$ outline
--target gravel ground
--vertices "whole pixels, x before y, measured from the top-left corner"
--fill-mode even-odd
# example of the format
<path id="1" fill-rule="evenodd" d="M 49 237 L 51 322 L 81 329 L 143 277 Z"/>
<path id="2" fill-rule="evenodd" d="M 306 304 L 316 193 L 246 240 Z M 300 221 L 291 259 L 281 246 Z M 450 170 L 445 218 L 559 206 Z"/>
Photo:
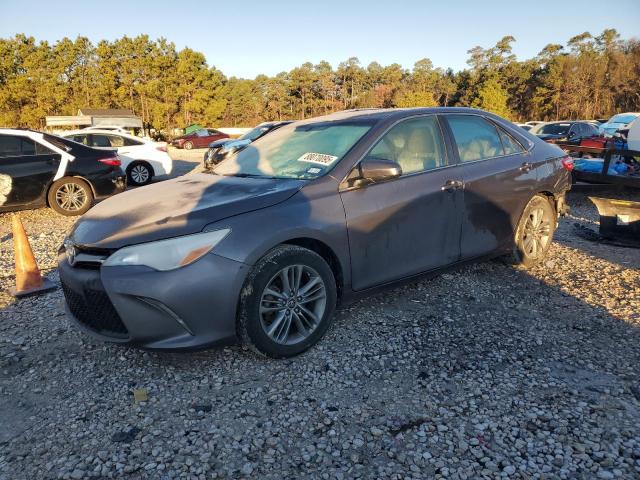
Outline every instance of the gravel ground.
<path id="1" fill-rule="evenodd" d="M 382 478 L 545 478 L 640 478 L 640 251 L 590 242 L 575 235 L 574 222 L 595 228 L 596 211 L 583 194 L 571 193 L 572 216 L 563 220 L 546 263 L 528 272 L 490 261 L 371 297 L 340 310 L 328 335 L 308 353 L 287 361 L 266 360 L 237 347 L 186 353 L 158 353 L 100 343 L 78 332 L 64 319 L 61 290 L 15 302 L 4 292 L 0 297 L 0 479 L 97 478 Z M 57 281 L 54 254 L 72 221 L 44 209 L 21 213 L 41 268 Z M 0 215 L 1 287 L 5 291 L 13 282 L 9 215 Z"/>

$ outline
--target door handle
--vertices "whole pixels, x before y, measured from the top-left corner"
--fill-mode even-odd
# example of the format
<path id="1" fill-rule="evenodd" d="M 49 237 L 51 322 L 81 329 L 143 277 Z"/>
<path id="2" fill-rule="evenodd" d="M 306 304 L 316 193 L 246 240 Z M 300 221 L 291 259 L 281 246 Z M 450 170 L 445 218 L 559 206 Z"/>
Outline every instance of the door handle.
<path id="1" fill-rule="evenodd" d="M 464 187 L 464 182 L 460 180 L 447 180 L 445 183 L 441 188 L 442 191 L 452 192 L 456 190 L 460 189 Z"/>
<path id="2" fill-rule="evenodd" d="M 525 163 L 522 163 L 519 169 L 520 171 L 524 172 L 528 172 L 532 169 L 533 165 L 532 164 L 528 162 L 523 162 Z"/>

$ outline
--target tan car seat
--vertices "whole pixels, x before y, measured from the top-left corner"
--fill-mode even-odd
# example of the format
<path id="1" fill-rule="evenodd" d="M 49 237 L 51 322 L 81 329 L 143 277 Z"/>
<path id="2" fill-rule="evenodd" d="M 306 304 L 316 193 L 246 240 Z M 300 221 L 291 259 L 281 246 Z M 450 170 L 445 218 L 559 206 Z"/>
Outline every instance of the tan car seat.
<path id="1" fill-rule="evenodd" d="M 397 162 L 401 165 L 403 173 L 411 173 L 436 168 L 434 141 L 432 132 L 426 129 L 421 128 L 413 131 L 410 136 L 405 149 L 400 154 Z"/>

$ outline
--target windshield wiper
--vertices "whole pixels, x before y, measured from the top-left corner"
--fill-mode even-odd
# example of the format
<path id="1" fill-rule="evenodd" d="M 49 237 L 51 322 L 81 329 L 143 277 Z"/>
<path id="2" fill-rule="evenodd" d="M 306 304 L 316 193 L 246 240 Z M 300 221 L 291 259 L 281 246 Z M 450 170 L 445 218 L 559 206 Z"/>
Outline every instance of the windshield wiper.
<path id="1" fill-rule="evenodd" d="M 276 177 L 257 174 L 245 173 L 236 173 L 234 174 L 223 174 L 223 176 L 232 176 L 240 178 L 266 178 L 271 179 L 278 178 Z"/>

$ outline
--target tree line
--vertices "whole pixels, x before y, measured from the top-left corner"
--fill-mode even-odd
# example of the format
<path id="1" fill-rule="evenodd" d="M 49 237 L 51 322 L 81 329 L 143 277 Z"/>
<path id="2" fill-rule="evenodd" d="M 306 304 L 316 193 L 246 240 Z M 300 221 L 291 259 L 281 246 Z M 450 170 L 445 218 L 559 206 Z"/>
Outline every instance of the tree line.
<path id="1" fill-rule="evenodd" d="M 604 118 L 621 111 L 640 111 L 640 42 L 636 39 L 622 40 L 615 29 L 606 29 L 597 37 L 586 32 L 570 39 L 566 45 L 548 44 L 535 58 L 519 61 L 511 51 L 515 37 L 505 36 L 490 48 L 474 47 L 469 50 L 468 68 L 457 72 L 434 67 L 429 58 L 419 59 L 409 71 L 396 63 L 384 66 L 374 61 L 364 67 L 355 56 L 333 68 L 329 62 L 307 63 L 274 76 L 258 75 L 255 79 L 227 78 L 220 70 L 208 65 L 203 54 L 189 48 L 177 50 L 174 44 L 163 38 L 152 40 L 146 35 L 93 43 L 83 36 L 73 40 L 65 38 L 52 44 L 21 34 L 0 41 L 0 126 L 43 128 L 45 115 L 75 115 L 79 108 L 128 108 L 155 129 L 168 131 L 194 123 L 210 126 L 251 126 L 266 120 L 302 119 L 344 109 L 372 107 L 471 106 L 488 110 L 514 121 Z"/>

